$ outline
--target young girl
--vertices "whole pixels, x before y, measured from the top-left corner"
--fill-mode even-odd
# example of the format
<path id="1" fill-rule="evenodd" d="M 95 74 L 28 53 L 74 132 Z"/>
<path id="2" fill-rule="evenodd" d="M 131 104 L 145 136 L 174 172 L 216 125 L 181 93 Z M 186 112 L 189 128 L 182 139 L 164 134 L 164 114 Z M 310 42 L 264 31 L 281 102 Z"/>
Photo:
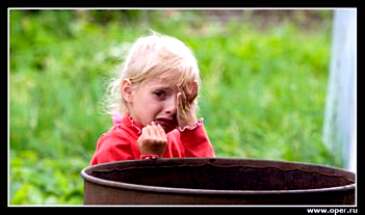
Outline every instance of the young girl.
<path id="1" fill-rule="evenodd" d="M 196 112 L 197 98 L 200 82 L 199 69 L 195 58 L 189 48 L 183 43 L 175 38 L 155 33 L 138 39 L 131 48 L 118 77 L 112 84 L 111 93 L 118 96 L 110 102 L 110 111 L 113 115 L 113 127 L 98 139 L 96 149 L 91 161 L 91 165 L 107 162 L 125 160 L 165 158 L 200 157 L 214 157 L 214 150 L 210 142 L 204 127 L 203 121 L 197 119 Z"/>

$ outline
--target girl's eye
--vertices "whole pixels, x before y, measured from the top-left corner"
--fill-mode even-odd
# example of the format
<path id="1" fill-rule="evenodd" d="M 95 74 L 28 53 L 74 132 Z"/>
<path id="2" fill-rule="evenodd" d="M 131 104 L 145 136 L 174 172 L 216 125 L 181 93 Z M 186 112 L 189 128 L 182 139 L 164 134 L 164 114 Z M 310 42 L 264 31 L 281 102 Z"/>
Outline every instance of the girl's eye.
<path id="1" fill-rule="evenodd" d="M 162 90 L 156 90 L 158 91 L 154 91 L 153 94 L 157 96 L 158 98 L 162 99 L 166 96 L 166 92 Z"/>

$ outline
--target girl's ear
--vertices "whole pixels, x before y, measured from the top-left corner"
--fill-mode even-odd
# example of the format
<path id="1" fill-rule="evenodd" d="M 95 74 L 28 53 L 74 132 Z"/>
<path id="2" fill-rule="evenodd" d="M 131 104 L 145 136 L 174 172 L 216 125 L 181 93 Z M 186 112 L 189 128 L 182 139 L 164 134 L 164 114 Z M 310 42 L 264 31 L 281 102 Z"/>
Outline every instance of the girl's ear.
<path id="1" fill-rule="evenodd" d="M 124 79 L 123 81 L 122 79 L 121 88 L 121 92 L 122 96 L 127 103 L 133 102 L 132 101 L 132 84 L 130 80 L 128 79 Z"/>

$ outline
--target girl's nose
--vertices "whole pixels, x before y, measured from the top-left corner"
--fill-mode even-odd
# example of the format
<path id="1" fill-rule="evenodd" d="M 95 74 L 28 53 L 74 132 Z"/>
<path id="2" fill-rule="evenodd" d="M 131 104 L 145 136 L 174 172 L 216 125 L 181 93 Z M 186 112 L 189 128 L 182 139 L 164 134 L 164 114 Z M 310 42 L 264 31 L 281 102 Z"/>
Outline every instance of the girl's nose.
<path id="1" fill-rule="evenodd" d="M 165 102 L 164 108 L 164 112 L 166 112 L 168 114 L 175 114 L 177 110 L 176 95 L 172 96 L 170 96 Z"/>

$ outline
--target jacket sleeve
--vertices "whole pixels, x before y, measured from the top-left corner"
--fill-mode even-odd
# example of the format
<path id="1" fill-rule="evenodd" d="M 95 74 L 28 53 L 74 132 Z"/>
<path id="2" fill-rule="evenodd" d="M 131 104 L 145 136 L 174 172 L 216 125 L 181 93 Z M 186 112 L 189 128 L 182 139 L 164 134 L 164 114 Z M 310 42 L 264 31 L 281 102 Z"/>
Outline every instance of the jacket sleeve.
<path id="1" fill-rule="evenodd" d="M 133 159 L 133 155 L 132 153 L 131 146 L 127 138 L 117 135 L 110 134 L 106 134 L 102 136 L 101 136 L 97 142 L 97 147 L 95 152 L 90 162 L 91 165 L 108 162 L 124 160 L 129 160 Z"/>
<path id="2" fill-rule="evenodd" d="M 205 130 L 203 122 L 199 122 L 195 128 L 191 129 L 183 129 L 180 133 L 180 137 L 181 143 L 184 149 L 184 156 L 187 157 L 215 157 L 215 155 L 213 147 L 211 143 Z"/>

